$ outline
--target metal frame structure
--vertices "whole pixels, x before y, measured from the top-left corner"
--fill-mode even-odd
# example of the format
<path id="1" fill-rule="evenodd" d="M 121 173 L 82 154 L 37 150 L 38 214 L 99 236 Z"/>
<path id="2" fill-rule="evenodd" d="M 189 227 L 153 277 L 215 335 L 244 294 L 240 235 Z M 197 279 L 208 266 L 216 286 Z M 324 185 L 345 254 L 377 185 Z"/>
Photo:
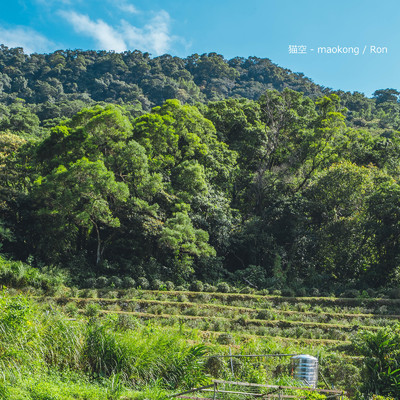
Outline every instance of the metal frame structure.
<path id="1" fill-rule="evenodd" d="M 246 400 L 255 399 L 299 399 L 305 397 L 284 393 L 288 391 L 295 391 L 299 390 L 304 391 L 315 392 L 328 395 L 327 399 L 343 399 L 347 392 L 341 390 L 327 389 L 321 389 L 306 387 L 284 386 L 230 381 L 220 380 L 215 380 L 212 384 L 193 389 L 170 396 L 170 398 L 197 400 L 203 400 L 207 399 L 220 400 L 229 399 L 230 395 L 238 396 Z M 198 395 L 202 393 L 204 397 L 197 397 L 187 396 L 195 393 Z M 271 389 L 266 393 L 262 393 L 266 389 Z M 240 390 L 242 388 L 245 390 Z"/>

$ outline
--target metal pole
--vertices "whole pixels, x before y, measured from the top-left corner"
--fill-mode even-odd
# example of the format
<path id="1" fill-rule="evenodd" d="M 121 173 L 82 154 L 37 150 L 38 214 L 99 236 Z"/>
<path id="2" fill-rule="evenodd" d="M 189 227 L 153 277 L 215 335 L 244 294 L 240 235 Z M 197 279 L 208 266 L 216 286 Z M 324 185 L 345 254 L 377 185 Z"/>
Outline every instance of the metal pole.
<path id="1" fill-rule="evenodd" d="M 231 366 L 232 376 L 234 377 L 233 361 L 232 356 L 231 347 L 229 346 L 230 362 Z"/>
<path id="2" fill-rule="evenodd" d="M 214 391 L 213 400 L 216 400 L 216 395 L 217 385 L 218 385 L 215 381 L 214 383 Z"/>

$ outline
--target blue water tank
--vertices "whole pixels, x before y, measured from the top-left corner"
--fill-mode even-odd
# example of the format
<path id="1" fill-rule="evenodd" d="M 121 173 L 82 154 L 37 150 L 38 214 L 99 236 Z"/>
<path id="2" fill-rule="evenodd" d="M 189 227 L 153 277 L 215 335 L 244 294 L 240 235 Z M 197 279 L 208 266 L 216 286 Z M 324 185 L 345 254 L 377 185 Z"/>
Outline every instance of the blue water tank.
<path id="1" fill-rule="evenodd" d="M 292 362 L 292 366 L 293 376 L 296 380 L 303 382 L 306 386 L 315 388 L 317 384 L 318 378 L 318 359 L 310 355 L 298 355 L 291 358 Z"/>

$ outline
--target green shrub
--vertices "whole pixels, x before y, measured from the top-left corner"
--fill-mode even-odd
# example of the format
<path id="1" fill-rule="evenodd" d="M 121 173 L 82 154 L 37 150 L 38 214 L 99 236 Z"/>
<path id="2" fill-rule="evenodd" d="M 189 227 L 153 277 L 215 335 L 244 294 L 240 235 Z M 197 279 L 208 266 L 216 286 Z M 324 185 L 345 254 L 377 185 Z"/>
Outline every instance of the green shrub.
<path id="1" fill-rule="evenodd" d="M 130 315 L 129 315 L 122 314 L 118 315 L 117 320 L 115 325 L 118 330 L 124 331 L 137 329 L 140 325 L 140 324 L 136 318 Z"/>
<path id="2" fill-rule="evenodd" d="M 228 283 L 224 282 L 219 282 L 217 286 L 217 291 L 221 293 L 229 293 L 230 291 L 230 287 Z"/>
<path id="3" fill-rule="evenodd" d="M 87 303 L 85 309 L 85 315 L 90 318 L 95 318 L 99 316 L 100 312 L 100 308 L 99 304 L 95 303 Z"/>
<path id="4" fill-rule="evenodd" d="M 127 276 L 125 276 L 122 278 L 121 287 L 125 289 L 129 289 L 134 288 L 136 284 L 135 280 L 131 277 Z"/>
<path id="5" fill-rule="evenodd" d="M 256 319 L 265 320 L 275 320 L 277 317 L 276 313 L 271 312 L 273 311 L 267 310 L 260 310 L 256 315 Z"/>
<path id="6" fill-rule="evenodd" d="M 109 280 L 109 286 L 113 287 L 114 288 L 121 288 L 122 286 L 122 279 L 120 277 L 116 276 L 111 276 Z"/>
<path id="7" fill-rule="evenodd" d="M 340 297 L 345 298 L 356 298 L 360 296 L 360 294 L 359 290 L 355 289 L 346 289 L 340 296 Z"/>
<path id="8" fill-rule="evenodd" d="M 189 288 L 190 291 L 198 292 L 202 292 L 204 289 L 204 285 L 201 281 L 197 280 L 197 281 L 192 282 Z"/>
<path id="9" fill-rule="evenodd" d="M 224 362 L 222 358 L 213 356 L 210 356 L 205 363 L 205 371 L 213 377 L 217 378 L 221 377 L 222 374 L 225 368 Z"/>
<path id="10" fill-rule="evenodd" d="M 145 290 L 149 289 L 150 285 L 148 279 L 144 277 L 139 277 L 137 280 L 137 287 L 142 289 Z"/>
<path id="11" fill-rule="evenodd" d="M 177 297 L 177 301 L 180 302 L 187 302 L 189 301 L 188 297 L 184 294 L 179 294 Z"/>
<path id="12" fill-rule="evenodd" d="M 234 357 L 233 359 L 232 357 L 232 362 L 229 358 L 229 364 L 232 363 L 233 370 L 235 375 L 238 375 L 243 374 L 241 373 L 245 371 L 245 364 L 238 358 Z"/>
<path id="13" fill-rule="evenodd" d="M 206 283 L 205 285 L 204 283 L 204 291 L 207 292 L 211 293 L 216 292 L 217 292 L 217 290 L 216 286 L 214 286 L 210 284 Z"/>
<path id="14" fill-rule="evenodd" d="M 109 283 L 108 278 L 104 276 L 101 276 L 96 279 L 96 288 L 102 289 L 103 288 L 107 287 Z"/>
<path id="15" fill-rule="evenodd" d="M 295 292 L 292 288 L 286 287 L 287 288 L 283 288 L 281 292 L 283 296 L 288 297 L 293 297 L 295 296 Z"/>
<path id="16" fill-rule="evenodd" d="M 398 287 L 394 288 L 392 288 L 388 290 L 388 297 L 391 299 L 399 299 L 400 297 L 400 288 Z"/>
<path id="17" fill-rule="evenodd" d="M 87 278 L 84 282 L 84 283 L 83 287 L 88 288 L 95 288 L 96 286 L 96 278 L 90 277 L 91 278 Z"/>
<path id="18" fill-rule="evenodd" d="M 310 293 L 310 294 L 312 297 L 316 297 L 320 296 L 320 292 L 319 289 L 314 287 L 315 288 L 311 288 Z"/>
<path id="19" fill-rule="evenodd" d="M 96 289 L 82 289 L 79 293 L 79 297 L 86 298 L 96 298 L 98 297 L 98 293 Z"/>
<path id="20" fill-rule="evenodd" d="M 306 288 L 302 287 L 296 290 L 296 296 L 299 297 L 307 297 L 307 292 Z"/>
<path id="21" fill-rule="evenodd" d="M 175 290 L 175 284 L 171 281 L 167 281 L 165 282 L 165 286 L 167 290 L 167 291 L 171 291 Z"/>
<path id="22" fill-rule="evenodd" d="M 108 292 L 107 290 L 107 294 L 106 297 L 110 299 L 115 299 L 119 298 L 119 292 L 115 290 L 109 290 Z"/>
<path id="23" fill-rule="evenodd" d="M 234 344 L 234 339 L 232 335 L 227 333 L 222 333 L 224 334 L 219 335 L 217 339 L 217 342 L 221 344 L 227 345 Z"/>
<path id="24" fill-rule="evenodd" d="M 152 282 L 151 287 L 152 290 L 159 290 L 165 287 L 164 281 L 163 283 L 162 281 L 158 279 L 154 279 Z"/>
<path id="25" fill-rule="evenodd" d="M 248 286 L 245 287 L 240 290 L 240 293 L 247 294 L 251 294 L 255 292 L 255 289 Z"/>
<path id="26" fill-rule="evenodd" d="M 70 317 L 76 317 L 78 313 L 78 307 L 76 303 L 74 302 L 69 302 L 65 305 L 64 309 L 66 314 Z"/>
<path id="27" fill-rule="evenodd" d="M 294 309 L 297 311 L 301 312 L 305 312 L 309 310 L 311 306 L 310 305 L 310 304 L 301 303 L 297 303 L 294 305 Z"/>

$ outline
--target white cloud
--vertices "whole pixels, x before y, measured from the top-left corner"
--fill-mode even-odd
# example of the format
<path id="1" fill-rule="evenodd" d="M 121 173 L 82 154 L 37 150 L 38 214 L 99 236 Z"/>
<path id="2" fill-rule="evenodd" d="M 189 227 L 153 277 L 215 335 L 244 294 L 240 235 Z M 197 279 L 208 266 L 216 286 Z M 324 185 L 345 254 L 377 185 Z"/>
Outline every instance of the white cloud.
<path id="1" fill-rule="evenodd" d="M 162 10 L 155 15 L 143 28 L 139 28 L 131 24 L 125 20 L 121 20 L 119 26 L 113 27 L 102 20 L 93 21 L 87 15 L 79 14 L 74 11 L 60 11 L 59 14 L 68 22 L 73 26 L 76 32 L 81 33 L 93 38 L 101 49 L 108 50 L 114 50 L 118 52 L 130 49 L 132 50 L 137 49 L 150 52 L 159 55 L 167 52 L 170 48 L 171 44 L 176 38 L 172 37 L 170 33 L 170 17 L 168 13 Z"/>
<path id="2" fill-rule="evenodd" d="M 80 0 L 35 0 L 37 4 L 38 3 L 47 6 L 51 6 L 60 4 L 63 5 L 71 5 L 74 1 L 75 3 L 79 3 L 82 1 Z"/>
<path id="3" fill-rule="evenodd" d="M 51 51 L 55 49 L 55 44 L 41 34 L 32 29 L 28 27 L 22 26 L 18 26 L 13 28 L 7 29 L 0 26 L 0 43 L 5 45 L 11 48 L 14 47 L 23 47 L 25 53 L 30 54 L 35 52 L 40 53 L 45 53 Z"/>
<path id="4" fill-rule="evenodd" d="M 104 50 L 114 50 L 118 52 L 124 51 L 127 49 L 126 44 L 120 33 L 102 20 L 92 21 L 88 16 L 77 13 L 73 11 L 68 12 L 64 11 L 60 11 L 59 14 L 72 24 L 76 32 L 84 34 L 95 39 L 99 47 Z"/>
<path id="5" fill-rule="evenodd" d="M 123 35 L 130 48 L 138 48 L 142 50 L 153 51 L 157 54 L 162 54 L 169 50 L 171 43 L 173 39 L 170 35 L 169 30 L 170 18 L 168 13 L 164 11 L 160 11 L 151 21 L 142 28 L 138 28 L 125 21 L 121 21 Z"/>
<path id="6" fill-rule="evenodd" d="M 133 14 L 139 14 L 139 12 L 137 8 L 133 5 L 124 0 L 120 0 L 116 2 L 111 2 L 115 5 L 122 11 Z"/>

